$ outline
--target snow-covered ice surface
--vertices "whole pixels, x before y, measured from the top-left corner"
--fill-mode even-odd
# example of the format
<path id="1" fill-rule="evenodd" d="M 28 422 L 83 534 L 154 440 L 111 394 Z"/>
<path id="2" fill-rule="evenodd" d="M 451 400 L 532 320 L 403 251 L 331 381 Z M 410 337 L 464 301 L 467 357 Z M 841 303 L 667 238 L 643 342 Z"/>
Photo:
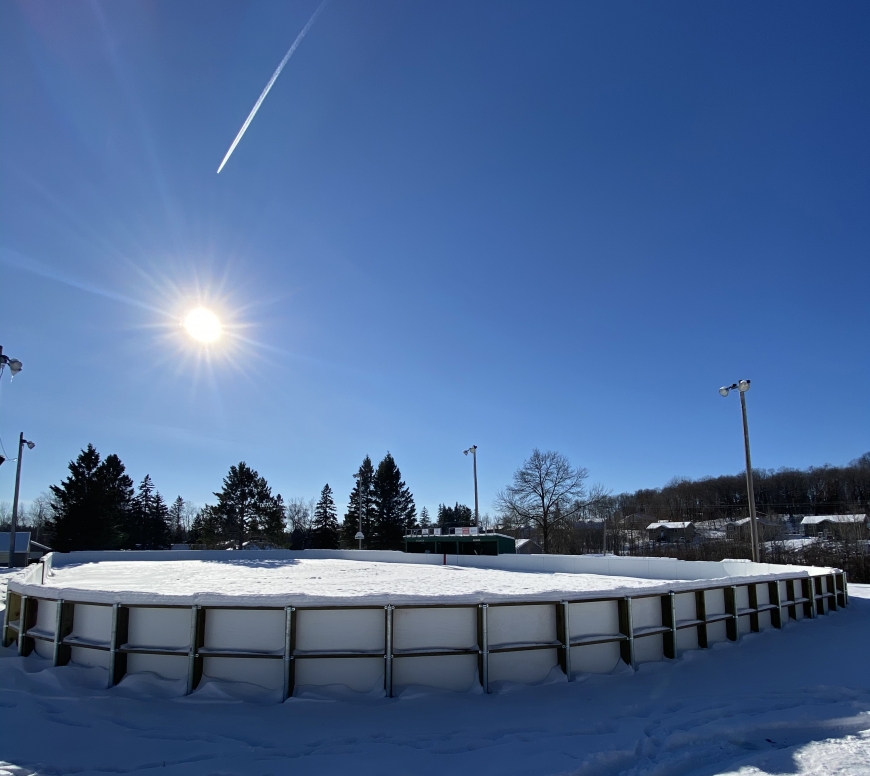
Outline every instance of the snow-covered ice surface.
<path id="1" fill-rule="evenodd" d="M 697 587 L 697 582 L 658 580 L 589 574 L 523 572 L 465 567 L 327 559 L 234 559 L 225 561 L 191 560 L 163 561 L 107 561 L 55 567 L 46 578 L 40 596 L 63 588 L 65 599 L 111 603 L 119 599 L 129 603 L 156 601 L 163 603 L 183 603 L 218 604 L 231 600 L 235 603 L 284 605 L 422 603 L 475 603 L 479 601 L 520 600 L 554 600 L 564 596 L 589 597 Z"/>
<path id="2" fill-rule="evenodd" d="M 563 678 L 535 687 L 505 685 L 494 695 L 438 693 L 419 688 L 407 690 L 397 699 L 336 693 L 308 694 L 277 705 L 250 687 L 206 681 L 191 697 L 177 697 L 184 688 L 143 675 L 128 675 L 117 688 L 105 691 L 105 671 L 71 666 L 55 669 L 36 656 L 18 658 L 12 649 L 0 650 L 0 759 L 10 774 L 125 773 L 165 773 L 179 776 L 352 773 L 356 776 L 388 774 L 452 775 L 695 776 L 735 775 L 846 776 L 870 774 L 870 587 L 850 585 L 850 607 L 826 616 L 743 637 L 738 644 L 720 644 L 707 651 L 686 652 L 679 660 L 642 665 L 634 675 L 629 669 L 568 684 Z"/>

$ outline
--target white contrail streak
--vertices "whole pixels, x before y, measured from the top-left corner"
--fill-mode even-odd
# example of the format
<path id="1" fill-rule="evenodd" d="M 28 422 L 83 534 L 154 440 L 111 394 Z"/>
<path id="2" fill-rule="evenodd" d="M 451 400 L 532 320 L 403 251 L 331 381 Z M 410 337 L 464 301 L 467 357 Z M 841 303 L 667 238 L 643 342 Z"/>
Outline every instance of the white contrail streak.
<path id="1" fill-rule="evenodd" d="M 273 74 L 228 150 L 217 171 L 219 174 L 242 138 L 272 87 L 302 40 L 313 25 L 324 6 L 327 4 L 328 0 L 322 1 L 295 40 Z"/>

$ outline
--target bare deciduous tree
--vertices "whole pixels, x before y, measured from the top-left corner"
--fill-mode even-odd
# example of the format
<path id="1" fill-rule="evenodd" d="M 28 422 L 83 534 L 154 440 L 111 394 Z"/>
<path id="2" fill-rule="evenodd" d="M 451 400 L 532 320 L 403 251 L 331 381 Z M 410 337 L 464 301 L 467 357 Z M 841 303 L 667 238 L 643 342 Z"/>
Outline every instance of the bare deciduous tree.
<path id="1" fill-rule="evenodd" d="M 584 483 L 588 476 L 588 469 L 581 467 L 573 468 L 565 455 L 552 451 L 542 452 L 536 448 L 530 457 L 514 474 L 513 483 L 497 494 L 495 503 L 505 522 L 516 525 L 535 526 L 539 530 L 544 553 L 550 552 L 550 539 L 554 530 L 566 525 L 585 512 L 594 503 L 605 495 L 603 489 L 597 486 L 588 491 Z"/>

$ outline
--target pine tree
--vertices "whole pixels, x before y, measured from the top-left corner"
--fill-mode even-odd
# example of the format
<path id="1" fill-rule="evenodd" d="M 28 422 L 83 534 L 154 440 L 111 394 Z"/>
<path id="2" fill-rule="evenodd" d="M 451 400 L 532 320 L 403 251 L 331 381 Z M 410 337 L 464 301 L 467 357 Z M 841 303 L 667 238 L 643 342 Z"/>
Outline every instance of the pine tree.
<path id="1" fill-rule="evenodd" d="M 454 507 L 450 507 L 444 504 L 439 504 L 437 522 L 438 526 L 442 527 L 463 526 L 473 524 L 473 513 L 469 506 L 460 504 L 457 502 Z"/>
<path id="2" fill-rule="evenodd" d="M 374 495 L 373 491 L 375 474 L 373 464 L 368 454 L 364 459 L 356 475 L 356 483 L 350 495 L 348 508 L 342 526 L 342 538 L 348 546 L 357 547 L 358 543 L 354 538 L 359 529 L 360 504 L 362 500 L 362 531 L 367 538 L 365 546 L 371 546 L 368 540 L 371 536 L 372 524 L 375 516 Z"/>
<path id="3" fill-rule="evenodd" d="M 126 546 L 131 549 L 167 549 L 171 542 L 170 516 L 164 500 L 154 486 L 150 476 L 146 474 L 139 486 L 138 492 L 133 500 L 132 507 L 128 515 Z"/>
<path id="4" fill-rule="evenodd" d="M 184 523 L 184 518 L 186 510 L 186 505 L 184 499 L 179 495 L 169 508 L 169 516 L 172 539 L 172 543 L 183 543 L 187 540 Z"/>
<path id="5" fill-rule="evenodd" d="M 279 494 L 274 497 L 270 497 L 270 490 L 264 479 L 260 477 L 261 481 L 259 490 L 262 495 L 269 495 L 259 506 L 260 516 L 260 531 L 263 537 L 272 545 L 276 547 L 283 547 L 288 543 L 285 528 L 285 507 L 282 496 Z"/>
<path id="6" fill-rule="evenodd" d="M 118 456 L 111 454 L 104 461 L 90 443 L 69 466 L 70 475 L 58 486 L 51 486 L 54 520 L 51 529 L 53 547 L 60 551 L 116 549 L 124 545 L 128 516 L 132 506 L 133 484 Z"/>
<path id="7" fill-rule="evenodd" d="M 221 542 L 223 535 L 223 524 L 220 516 L 215 507 L 207 505 L 197 512 L 192 521 L 188 539 L 191 543 L 209 548 L 213 548 Z"/>
<path id="8" fill-rule="evenodd" d="M 222 491 L 214 493 L 218 500 L 218 504 L 205 510 L 197 530 L 207 531 L 214 537 L 234 542 L 239 550 L 247 539 L 269 533 L 278 535 L 279 529 L 283 538 L 283 504 L 278 497 L 273 496 L 266 480 L 244 462 L 240 462 L 237 466 L 232 466 L 224 479 Z"/>
<path id="9" fill-rule="evenodd" d="M 320 498 L 315 507 L 312 529 L 312 548 L 319 549 L 338 549 L 339 545 L 340 529 L 337 518 L 337 512 L 334 501 L 332 488 L 327 483 L 322 490 Z"/>
<path id="10" fill-rule="evenodd" d="M 379 465 L 374 477 L 373 486 L 373 497 L 375 510 L 370 547 L 374 549 L 390 549 L 397 550 L 402 548 L 403 538 L 407 531 L 416 524 L 416 510 L 410 490 L 401 478 L 401 473 L 389 451 Z"/>
<path id="11" fill-rule="evenodd" d="M 431 522 L 428 510 L 425 506 L 421 509 L 419 522 L 420 528 L 427 529 L 431 527 Z"/>

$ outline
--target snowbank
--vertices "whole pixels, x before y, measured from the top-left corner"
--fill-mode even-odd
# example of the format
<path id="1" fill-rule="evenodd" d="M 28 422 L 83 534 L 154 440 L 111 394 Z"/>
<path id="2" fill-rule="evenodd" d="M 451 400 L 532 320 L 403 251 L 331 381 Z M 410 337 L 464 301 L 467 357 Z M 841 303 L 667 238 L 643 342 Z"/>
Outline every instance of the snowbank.
<path id="1" fill-rule="evenodd" d="M 795 776 L 853 776 L 870 773 L 870 668 L 865 649 L 870 640 L 870 589 L 851 584 L 850 607 L 814 621 L 790 623 L 782 631 L 768 630 L 710 650 L 686 652 L 678 660 L 646 665 L 568 684 L 563 678 L 534 688 L 505 684 L 491 695 L 442 693 L 409 687 L 396 699 L 331 691 L 311 692 L 275 705 L 256 688 L 210 680 L 185 698 L 177 686 L 145 674 L 128 675 L 117 688 L 105 690 L 103 670 L 69 666 L 56 669 L 39 657 L 18 658 L 13 649 L 0 650 L 0 724 L 3 730 L 0 768 L 15 774 L 52 773 L 165 773 L 169 776 L 205 776 L 219 772 L 248 776 L 290 772 L 300 776 L 351 771 L 358 776 L 409 773 L 425 776 L 488 774 L 513 775 L 636 776 L 667 773 L 688 776 L 788 774 Z"/>

